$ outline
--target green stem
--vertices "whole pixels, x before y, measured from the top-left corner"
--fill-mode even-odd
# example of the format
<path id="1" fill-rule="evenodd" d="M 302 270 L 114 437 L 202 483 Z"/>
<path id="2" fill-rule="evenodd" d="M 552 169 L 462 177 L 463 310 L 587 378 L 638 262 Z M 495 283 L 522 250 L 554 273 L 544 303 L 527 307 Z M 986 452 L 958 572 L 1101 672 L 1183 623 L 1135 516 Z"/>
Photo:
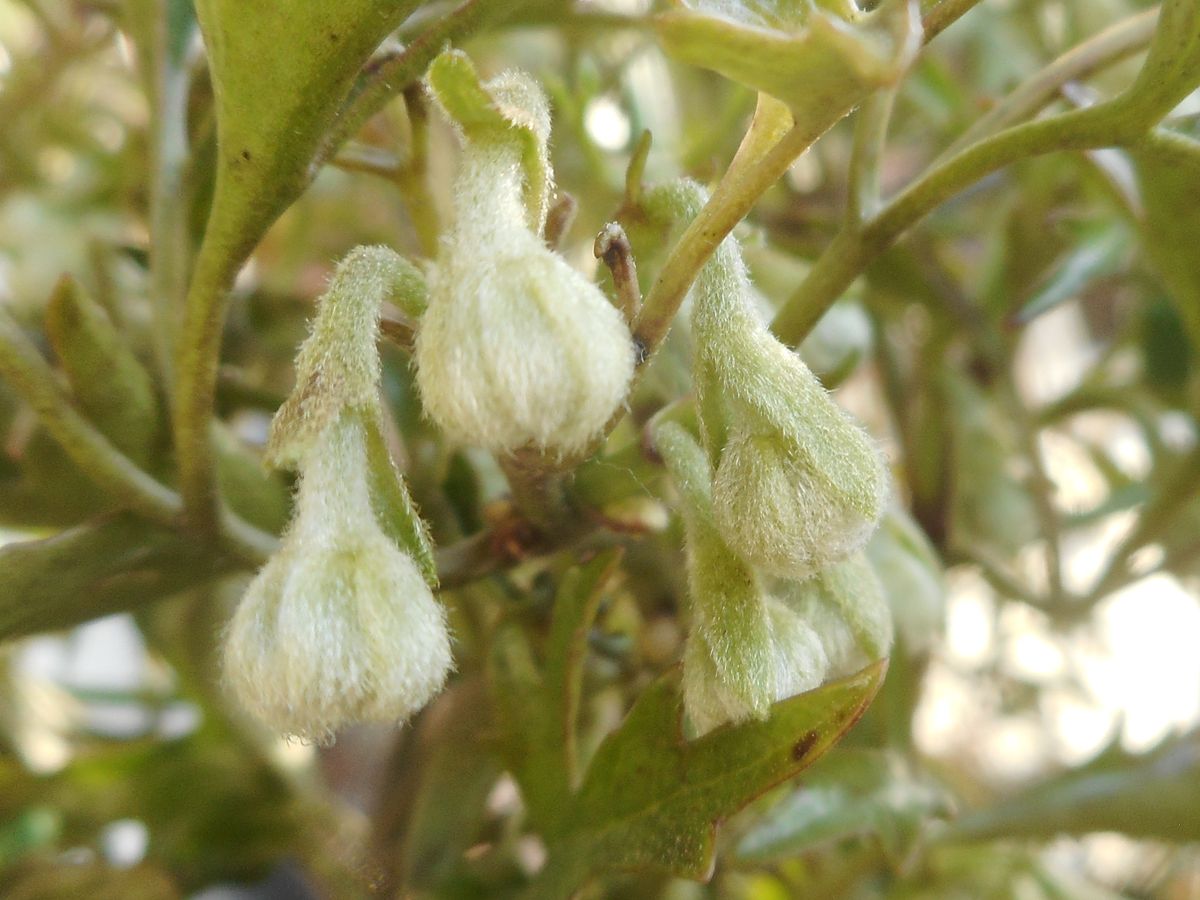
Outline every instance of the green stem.
<path id="1" fill-rule="evenodd" d="M 519 453 L 501 459 L 500 464 L 509 484 L 514 504 L 527 521 L 546 534 L 553 534 L 567 525 L 571 518 L 561 473 L 546 468 L 544 458 L 538 453 L 526 454 Z"/>
<path id="2" fill-rule="evenodd" d="M 925 43 L 929 42 L 955 21 L 979 3 L 981 0 L 922 0 L 922 21 Z"/>
<path id="3" fill-rule="evenodd" d="M 224 236 L 228 231 L 219 224 L 222 217 L 221 189 L 218 183 L 216 199 L 194 269 L 186 300 L 184 317 L 175 354 L 175 381 L 172 407 L 174 436 L 180 487 L 190 523 L 199 535 L 213 534 L 217 531 L 219 515 L 219 493 L 215 473 L 215 455 L 211 439 L 211 433 L 222 332 L 230 291 L 241 263 L 252 247 L 230 248 Z"/>
<path id="4" fill-rule="evenodd" d="M 187 220 L 188 204 L 180 200 L 186 196 L 185 179 L 190 163 L 187 123 L 189 72 L 184 58 L 186 41 L 173 40 L 171 14 L 165 4 L 143 3 L 141 13 L 144 18 L 145 38 L 150 44 L 145 74 L 147 92 L 152 103 L 152 174 L 149 207 L 151 236 L 150 275 L 155 354 L 165 381 L 170 384 L 173 377 L 173 351 L 179 323 L 178 314 L 187 289 L 188 245 Z"/>
<path id="5" fill-rule="evenodd" d="M 1123 121 L 1126 104 L 1119 98 L 1095 106 L 1016 126 L 975 144 L 932 169 L 900 193 L 872 219 L 858 227 L 842 229 L 818 259 L 806 279 L 778 313 L 771 328 L 782 341 L 794 345 L 801 341 L 825 312 L 872 260 L 889 247 L 902 233 L 947 200 L 979 180 L 1019 160 L 1060 150 L 1085 150 L 1130 143 L 1138 138 Z"/>
<path id="6" fill-rule="evenodd" d="M 1145 48 L 1153 36 L 1159 11 L 1155 8 L 1128 17 L 1114 24 L 1068 51 L 1014 89 L 999 103 L 972 124 L 938 159 L 946 159 L 980 139 L 1031 117 L 1055 99 L 1065 84 L 1083 79 Z"/>
<path id="7" fill-rule="evenodd" d="M 864 102 L 856 114 L 854 139 L 849 169 L 849 201 L 847 210 L 848 224 L 852 227 L 870 218 L 877 210 L 880 203 L 880 171 L 889 123 L 898 87 L 894 86 L 876 92 Z"/>
<path id="8" fill-rule="evenodd" d="M 834 123 L 823 122 L 818 125 L 794 126 L 764 155 L 744 171 L 723 179 L 675 245 L 644 302 L 633 329 L 635 340 L 643 351 L 643 360 L 648 361 L 663 341 L 677 312 L 700 269 L 727 235 L 746 216 L 762 194 L 781 177 L 796 158 Z"/>

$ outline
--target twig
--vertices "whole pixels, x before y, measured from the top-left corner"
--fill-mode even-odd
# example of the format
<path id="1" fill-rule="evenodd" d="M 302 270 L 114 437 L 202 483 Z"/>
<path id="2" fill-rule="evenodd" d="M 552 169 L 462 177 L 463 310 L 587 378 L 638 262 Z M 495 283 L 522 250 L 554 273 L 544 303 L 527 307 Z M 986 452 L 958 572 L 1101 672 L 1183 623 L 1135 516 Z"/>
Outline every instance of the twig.
<path id="1" fill-rule="evenodd" d="M 1065 53 L 1025 81 L 970 126 L 938 159 L 946 159 L 973 143 L 1004 128 L 1031 117 L 1056 98 L 1064 85 L 1086 77 L 1145 48 L 1153 36 L 1157 19 L 1157 8 L 1133 15 L 1114 24 Z"/>
<path id="2" fill-rule="evenodd" d="M 611 222 L 604 226 L 595 239 L 593 250 L 595 256 L 603 261 L 610 271 L 616 290 L 618 306 L 628 322 L 636 321 L 641 305 L 641 297 L 636 268 L 636 264 L 628 237 L 619 223 Z"/>
<path id="3" fill-rule="evenodd" d="M 555 201 L 549 210 L 543 232 L 544 241 L 548 247 L 555 250 L 559 249 L 576 216 L 578 204 L 573 195 L 564 191 L 559 193 Z"/>
<path id="4" fill-rule="evenodd" d="M 979 3 L 979 0 L 933 0 L 923 0 L 922 5 L 924 38 L 925 42 L 929 42 L 954 22 Z"/>

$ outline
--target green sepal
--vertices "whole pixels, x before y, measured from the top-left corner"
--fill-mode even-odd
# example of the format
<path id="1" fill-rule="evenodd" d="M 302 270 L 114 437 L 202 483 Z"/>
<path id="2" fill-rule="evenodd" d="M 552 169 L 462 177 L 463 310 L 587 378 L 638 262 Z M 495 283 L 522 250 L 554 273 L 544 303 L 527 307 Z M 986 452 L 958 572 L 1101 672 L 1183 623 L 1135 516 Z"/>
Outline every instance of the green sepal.
<path id="1" fill-rule="evenodd" d="M 515 138 L 520 141 L 524 174 L 525 203 L 530 216 L 530 228 L 540 233 L 547 213 L 552 186 L 552 172 L 548 157 L 549 113 L 544 96 L 533 81 L 516 73 L 506 73 L 486 83 L 482 82 L 470 58 L 462 51 L 448 50 L 431 62 L 426 78 L 429 88 L 446 113 L 461 129 L 467 142 L 482 144 Z"/>
<path id="2" fill-rule="evenodd" d="M 411 556 L 428 584 L 434 588 L 438 583 L 436 560 L 432 541 L 425 523 L 417 511 L 403 478 L 397 470 L 389 452 L 376 414 L 367 414 L 362 416 L 367 452 L 367 467 L 372 508 L 378 523 L 386 535 L 394 541 Z"/>

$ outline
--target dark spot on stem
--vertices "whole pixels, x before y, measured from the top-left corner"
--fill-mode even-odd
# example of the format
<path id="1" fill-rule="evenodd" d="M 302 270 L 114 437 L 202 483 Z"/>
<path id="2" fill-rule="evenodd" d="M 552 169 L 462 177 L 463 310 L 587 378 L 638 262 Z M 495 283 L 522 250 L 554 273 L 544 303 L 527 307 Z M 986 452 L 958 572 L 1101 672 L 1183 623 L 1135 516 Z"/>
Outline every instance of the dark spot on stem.
<path id="1" fill-rule="evenodd" d="M 243 160 L 248 162 L 252 160 L 252 155 L 248 149 L 243 149 L 240 155 Z"/>

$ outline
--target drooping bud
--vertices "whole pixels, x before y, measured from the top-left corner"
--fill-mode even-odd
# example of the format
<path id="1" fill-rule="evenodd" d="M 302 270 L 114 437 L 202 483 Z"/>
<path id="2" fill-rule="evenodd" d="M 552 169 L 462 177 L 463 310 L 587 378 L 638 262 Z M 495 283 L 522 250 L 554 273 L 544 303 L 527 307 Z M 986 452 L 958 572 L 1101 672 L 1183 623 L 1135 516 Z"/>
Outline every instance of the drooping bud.
<path id="1" fill-rule="evenodd" d="M 699 446 L 680 426 L 668 423 L 656 430 L 656 443 L 681 493 L 686 533 L 691 626 L 683 658 L 683 705 L 699 734 L 723 724 L 753 718 L 765 718 L 772 703 L 820 685 L 828 664 L 818 636 L 793 610 L 766 594 L 757 574 L 725 543 L 712 520 L 708 465 Z"/>
<path id="2" fill-rule="evenodd" d="M 990 396 L 966 378 L 948 369 L 943 375 L 942 384 L 953 425 L 951 445 L 953 464 L 951 511 L 951 531 L 954 539 L 964 546 L 986 545 L 1010 556 L 1037 538 L 1040 529 L 1036 506 L 1027 485 L 1028 475 L 1013 422 Z"/>
<path id="3" fill-rule="evenodd" d="M 244 706 L 273 728 L 307 740 L 327 741 L 340 726 L 360 720 L 402 722 L 439 692 L 451 667 L 450 640 L 444 614 L 429 586 L 436 579 L 428 536 L 386 451 L 380 430 L 379 365 L 376 344 L 380 303 L 414 274 L 411 266 L 384 248 L 359 248 L 340 264 L 297 361 L 297 386 L 273 421 L 267 458 L 276 465 L 296 468 L 300 475 L 293 517 L 279 549 L 253 580 L 226 630 L 223 663 L 225 681 Z"/>
<path id="4" fill-rule="evenodd" d="M 795 613 L 818 634 L 828 660 L 830 677 L 841 677 L 857 672 L 865 666 L 889 654 L 893 639 L 893 624 L 890 610 L 877 576 L 862 553 L 856 553 L 846 559 L 826 568 L 805 582 L 785 582 L 779 586 L 782 597 Z"/>
<path id="5" fill-rule="evenodd" d="M 920 528 L 900 506 L 893 505 L 885 515 L 879 528 L 866 547 L 866 553 L 878 577 L 891 610 L 897 631 L 908 653 L 921 654 L 929 650 L 943 623 L 945 608 L 945 587 L 937 554 Z"/>
<path id="6" fill-rule="evenodd" d="M 697 384 L 710 455 L 718 459 L 713 490 L 715 520 L 729 544 L 749 562 L 776 576 L 803 579 L 863 546 L 883 513 L 890 490 L 885 464 L 872 439 L 830 397 L 801 359 L 773 337 L 751 307 L 749 280 L 735 240 L 728 237 L 699 275 L 693 313 Z"/>
<path id="7" fill-rule="evenodd" d="M 451 667 L 451 651 L 445 616 L 414 560 L 386 536 L 376 521 L 371 504 L 364 429 L 354 414 L 344 414 L 320 433 L 302 464 L 295 516 L 279 550 L 251 583 L 227 630 L 224 655 L 224 679 L 244 706 L 271 727 L 306 740 L 325 741 L 344 725 L 358 721 L 403 722 L 439 692 Z"/>
<path id="8" fill-rule="evenodd" d="M 549 194 L 549 172 L 545 151 L 550 119 L 544 96 L 529 78 L 512 72 L 481 86 L 466 56 L 449 52 L 435 61 L 428 76 L 431 90 L 460 130 L 463 141 L 461 167 L 454 186 L 455 224 L 444 240 L 431 285 L 429 307 L 420 324 L 416 345 L 417 380 L 427 413 L 451 438 L 504 454 L 526 448 L 561 455 L 581 450 L 597 436 L 623 401 L 634 369 L 634 349 L 627 323 L 599 289 L 545 246 L 540 236 Z"/>

